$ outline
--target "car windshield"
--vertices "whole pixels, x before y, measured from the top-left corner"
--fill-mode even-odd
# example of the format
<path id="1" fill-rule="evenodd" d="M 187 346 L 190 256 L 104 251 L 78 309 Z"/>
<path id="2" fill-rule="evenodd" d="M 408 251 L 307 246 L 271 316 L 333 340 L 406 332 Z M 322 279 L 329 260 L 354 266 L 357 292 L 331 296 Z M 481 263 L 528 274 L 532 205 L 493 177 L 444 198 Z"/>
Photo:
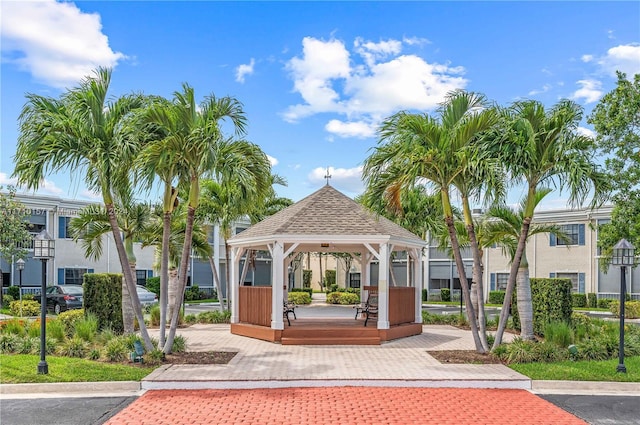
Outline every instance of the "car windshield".
<path id="1" fill-rule="evenodd" d="M 76 295 L 82 295 L 83 293 L 83 288 L 79 286 L 74 286 L 76 287 L 70 286 L 66 286 L 68 287 L 64 287 L 64 291 L 69 294 Z"/>

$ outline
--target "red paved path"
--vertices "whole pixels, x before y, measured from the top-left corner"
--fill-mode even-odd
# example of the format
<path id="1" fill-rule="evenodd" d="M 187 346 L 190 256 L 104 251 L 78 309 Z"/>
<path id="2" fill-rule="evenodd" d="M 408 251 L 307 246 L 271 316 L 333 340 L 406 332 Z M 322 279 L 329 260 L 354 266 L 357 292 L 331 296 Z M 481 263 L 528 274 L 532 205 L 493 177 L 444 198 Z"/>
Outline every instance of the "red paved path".
<path id="1" fill-rule="evenodd" d="M 106 423 L 107 425 L 214 424 L 279 424 L 294 425 L 305 424 L 358 425 L 381 424 L 415 424 L 534 425 L 585 425 L 585 422 L 548 402 L 524 390 L 426 388 L 346 387 L 324 387 L 316 388 L 256 389 L 252 390 L 159 390 L 149 391 Z"/>

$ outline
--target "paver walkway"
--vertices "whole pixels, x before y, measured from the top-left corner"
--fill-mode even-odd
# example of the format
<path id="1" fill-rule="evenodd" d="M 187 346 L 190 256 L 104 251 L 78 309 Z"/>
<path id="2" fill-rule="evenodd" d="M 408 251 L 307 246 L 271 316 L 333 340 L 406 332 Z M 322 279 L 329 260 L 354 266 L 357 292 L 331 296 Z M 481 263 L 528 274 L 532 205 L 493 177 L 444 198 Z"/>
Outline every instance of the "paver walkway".
<path id="1" fill-rule="evenodd" d="M 300 388 L 233 390 L 161 390 L 148 392 L 105 424 L 110 425 L 252 424 L 321 425 L 374 424 L 503 425 L 585 425 L 585 422 L 548 402 L 524 390 L 425 388 L 371 388 L 349 387 L 325 388 Z"/>

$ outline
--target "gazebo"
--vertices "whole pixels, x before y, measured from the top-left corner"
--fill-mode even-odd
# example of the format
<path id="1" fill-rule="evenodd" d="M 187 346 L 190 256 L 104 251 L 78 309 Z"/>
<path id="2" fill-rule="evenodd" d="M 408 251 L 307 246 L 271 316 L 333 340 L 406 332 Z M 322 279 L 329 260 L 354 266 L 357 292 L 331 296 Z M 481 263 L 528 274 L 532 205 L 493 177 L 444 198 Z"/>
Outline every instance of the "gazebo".
<path id="1" fill-rule="evenodd" d="M 230 248 L 231 316 L 231 333 L 286 344 L 340 344 L 351 343 L 374 344 L 393 339 L 422 333 L 421 295 L 422 283 L 422 251 L 426 244 L 424 240 L 385 218 L 372 213 L 328 184 L 309 196 L 229 239 Z M 361 270 L 361 299 L 365 300 L 368 291 L 376 290 L 378 294 L 378 313 L 376 325 L 364 328 L 361 321 L 357 333 L 345 326 L 324 325 L 321 330 L 309 328 L 306 333 L 295 333 L 295 324 L 285 326 L 283 307 L 287 289 L 286 272 L 296 252 L 343 252 L 355 254 Z M 264 250 L 270 253 L 272 260 L 272 286 L 242 286 L 239 280 L 241 259 L 248 250 Z M 404 251 L 407 255 L 407 286 L 390 286 L 390 268 L 391 256 L 394 251 Z M 370 264 L 376 260 L 378 264 L 378 280 L 371 282 Z"/>

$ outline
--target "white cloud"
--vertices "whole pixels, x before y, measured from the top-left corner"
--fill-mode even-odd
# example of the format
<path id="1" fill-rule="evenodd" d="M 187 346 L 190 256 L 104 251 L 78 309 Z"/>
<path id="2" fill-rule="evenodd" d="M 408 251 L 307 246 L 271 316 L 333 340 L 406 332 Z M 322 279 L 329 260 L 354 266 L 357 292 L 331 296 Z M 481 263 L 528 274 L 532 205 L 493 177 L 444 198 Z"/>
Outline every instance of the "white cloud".
<path id="1" fill-rule="evenodd" d="M 242 83 L 246 82 L 245 81 L 245 76 L 248 75 L 252 75 L 254 71 L 255 60 L 252 57 L 249 64 L 243 64 L 239 65 L 236 69 L 236 81 Z"/>
<path id="2" fill-rule="evenodd" d="M 367 137 L 363 123 L 373 128 L 382 117 L 401 109 L 429 110 L 438 106 L 448 92 L 466 87 L 467 81 L 463 76 L 464 68 L 446 64 L 430 63 L 418 56 L 409 54 L 400 55 L 404 43 L 408 45 L 417 41 L 386 40 L 378 42 L 367 41 L 359 38 L 354 41 L 354 57 L 341 40 L 324 41 L 306 36 L 303 40 L 303 51 L 301 57 L 294 57 L 286 65 L 294 82 L 294 91 L 300 94 L 304 103 L 290 106 L 283 114 L 285 120 L 292 122 L 317 113 L 336 113 L 346 116 L 346 121 L 332 120 L 324 128 L 344 137 L 350 132 L 359 137 Z"/>
<path id="3" fill-rule="evenodd" d="M 615 71 L 621 71 L 627 74 L 627 78 L 632 78 L 633 75 L 640 74 L 640 44 L 628 44 L 626 45 L 620 45 L 609 49 L 606 55 L 601 58 L 598 62 L 604 70 L 612 75 L 615 75 Z"/>
<path id="4" fill-rule="evenodd" d="M 266 155 L 272 167 L 278 164 L 279 163 L 278 159 L 269 155 Z"/>
<path id="5" fill-rule="evenodd" d="M 87 189 L 80 191 L 80 196 L 83 198 L 88 199 L 94 201 L 98 201 L 102 202 L 103 200 L 101 194 L 92 191 Z"/>
<path id="6" fill-rule="evenodd" d="M 3 1 L 1 27 L 3 61 L 11 63 L 28 72 L 37 80 L 55 87 L 64 88 L 75 84 L 84 77 L 91 75 L 92 70 L 100 66 L 115 67 L 118 62 L 126 58 L 124 54 L 111 50 L 108 38 L 103 32 L 99 14 L 83 13 L 77 6 L 69 2 L 58 2 L 51 0 L 41 1 Z"/>
<path id="7" fill-rule="evenodd" d="M 584 127 L 578 127 L 577 129 L 577 133 L 581 135 L 583 135 L 589 137 L 593 139 L 596 137 L 596 132 L 591 129 Z"/>
<path id="8" fill-rule="evenodd" d="M 332 119 L 326 124 L 325 129 L 328 132 L 344 138 L 349 137 L 367 138 L 375 136 L 376 129 L 376 125 L 362 121 L 344 122 L 336 119 Z"/>
<path id="9" fill-rule="evenodd" d="M 17 178 L 10 178 L 6 173 L 0 172 L 0 185 L 5 186 L 4 189 L 6 189 L 6 186 L 16 186 L 17 182 Z"/>
<path id="10" fill-rule="evenodd" d="M 411 46 L 413 45 L 417 45 L 419 46 L 427 44 L 431 44 L 431 41 L 425 38 L 415 37 L 404 37 L 403 39 L 403 43 L 404 43 Z"/>
<path id="11" fill-rule="evenodd" d="M 603 93 L 601 89 L 601 82 L 596 80 L 580 80 L 575 83 L 581 87 L 571 96 L 574 100 L 584 99 L 586 103 L 592 103 L 597 101 L 601 97 Z"/>
<path id="12" fill-rule="evenodd" d="M 351 192 L 355 194 L 363 192 L 364 186 L 362 180 L 362 166 L 352 168 L 340 168 L 328 167 L 330 176 L 329 183 L 330 184 L 337 189 Z M 307 176 L 310 183 L 317 186 L 326 182 L 325 177 L 327 172 L 327 168 L 321 167 L 317 167 Z"/>
<path id="13" fill-rule="evenodd" d="M 528 94 L 532 96 L 535 95 L 542 93 L 548 92 L 552 87 L 550 84 L 544 84 L 542 88 L 542 89 L 537 90 L 533 90 L 528 93 Z"/>
<path id="14" fill-rule="evenodd" d="M 43 179 L 38 186 L 38 188 L 35 192 L 45 195 L 60 195 L 64 193 L 64 192 L 61 188 L 57 187 L 55 183 L 49 180 Z M 11 185 L 16 187 L 20 191 L 25 193 L 29 191 L 25 187 L 17 185 L 17 179 L 9 177 L 6 173 L 0 172 L 0 185 L 6 186 Z"/>
<path id="15" fill-rule="evenodd" d="M 589 54 L 586 54 L 581 57 L 581 60 L 586 63 L 591 62 L 594 58 L 594 56 Z"/>

